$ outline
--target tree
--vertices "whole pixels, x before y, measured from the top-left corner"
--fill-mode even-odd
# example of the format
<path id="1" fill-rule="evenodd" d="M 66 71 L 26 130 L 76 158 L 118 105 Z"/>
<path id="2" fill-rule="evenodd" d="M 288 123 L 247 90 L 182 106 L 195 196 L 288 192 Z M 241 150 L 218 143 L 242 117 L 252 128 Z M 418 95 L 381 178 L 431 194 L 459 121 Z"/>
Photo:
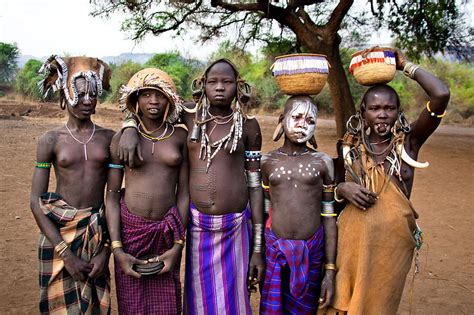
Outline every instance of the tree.
<path id="1" fill-rule="evenodd" d="M 0 42 L 0 85 L 8 84 L 14 79 L 17 69 L 17 58 L 19 54 L 19 50 L 15 44 L 11 44 Z"/>
<path id="2" fill-rule="evenodd" d="M 172 78 L 177 88 L 178 93 L 185 99 L 189 99 L 192 97 L 190 88 L 192 81 L 196 75 L 197 71 L 203 66 L 197 61 L 184 58 L 176 52 L 171 52 L 165 53 L 156 54 L 149 60 L 145 63 L 144 67 L 156 67 L 168 73 Z"/>
<path id="3" fill-rule="evenodd" d="M 156 35 L 172 31 L 179 35 L 194 27 L 201 29 L 200 38 L 204 41 L 217 38 L 233 27 L 237 34 L 236 43 L 243 47 L 252 40 L 273 41 L 276 36 L 288 38 L 294 42 L 293 50 L 325 54 L 331 66 L 328 82 L 333 103 L 338 136 L 345 132 L 345 123 L 355 109 L 340 54 L 341 37 L 338 33 L 343 24 L 363 25 L 367 22 L 359 16 L 344 20 L 355 0 L 341 0 L 334 2 L 319 0 L 211 0 L 207 2 L 200 0 L 176 0 L 169 2 L 153 0 L 91 0 L 94 6 L 93 16 L 108 16 L 116 12 L 125 13 L 127 17 L 122 25 L 123 30 L 132 32 L 132 39 L 139 40 L 149 33 Z M 425 41 L 426 46 L 421 46 L 423 51 L 428 47 L 435 52 L 444 47 L 454 30 L 452 21 L 460 18 L 456 10 L 451 10 L 449 15 L 439 18 L 447 7 L 456 8 L 456 4 L 451 0 L 368 0 L 380 26 L 384 22 L 391 22 L 394 30 L 409 29 L 421 34 L 426 33 L 430 25 L 436 26 L 436 30 L 426 37 L 420 36 L 415 39 Z M 416 3 L 423 7 L 430 5 L 430 10 L 420 10 L 416 18 L 410 19 L 404 24 L 400 22 L 414 11 L 396 3 Z M 400 45 L 417 45 L 417 42 L 400 40 Z M 409 33 L 395 32 L 402 39 Z M 399 9 L 392 13 L 391 6 Z M 400 21 L 396 24 L 396 17 L 400 17 Z M 433 16 L 433 12 L 440 13 Z"/>
<path id="4" fill-rule="evenodd" d="M 19 72 L 16 77 L 15 84 L 15 88 L 16 92 L 23 95 L 31 98 L 35 100 L 41 100 L 42 96 L 38 87 L 38 82 L 43 78 L 38 72 L 42 65 L 41 61 L 34 59 L 30 59 Z"/>

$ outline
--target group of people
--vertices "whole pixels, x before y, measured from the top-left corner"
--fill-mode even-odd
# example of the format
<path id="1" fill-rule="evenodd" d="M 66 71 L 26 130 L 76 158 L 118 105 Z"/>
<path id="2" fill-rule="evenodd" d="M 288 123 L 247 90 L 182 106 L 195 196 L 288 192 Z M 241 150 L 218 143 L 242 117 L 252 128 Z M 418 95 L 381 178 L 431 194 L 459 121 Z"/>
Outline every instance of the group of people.
<path id="1" fill-rule="evenodd" d="M 40 312 L 76 314 L 107 313 L 111 312 L 109 258 L 112 252 L 115 262 L 115 281 L 119 314 L 251 314 L 250 294 L 260 289 L 260 314 L 396 314 L 415 249 L 420 246 L 420 231 L 415 221 L 417 215 L 409 200 L 415 167 L 424 166 L 416 160 L 420 147 L 439 125 L 449 99 L 449 90 L 439 79 L 408 61 L 399 50 L 395 50 L 397 67 L 421 85 L 430 98 L 417 120 L 410 125 L 404 116 L 396 92 L 387 85 L 375 85 L 365 92 L 359 112 L 349 120 L 347 133 L 338 143 L 338 158 L 316 150 L 315 129 L 318 111 L 316 102 L 308 95 L 291 96 L 287 101 L 273 136 L 274 141 L 284 138 L 283 146 L 262 156 L 262 136 L 258 122 L 246 112 L 251 90 L 230 60 L 220 59 L 211 63 L 202 76 L 192 83 L 194 102 L 183 103 L 170 76 L 159 69 L 150 68 L 139 71 L 121 89 L 121 102 L 128 113 L 122 129 L 117 133 L 92 123 L 98 96 L 109 87 L 110 68 L 97 58 L 51 56 L 44 65 L 43 93 L 60 90 L 60 104 L 69 114 L 66 124 L 43 135 L 39 139 L 31 196 L 31 209 L 41 231 L 39 253 Z M 186 246 L 183 298 L 180 280 L 181 254 Z M 56 192 L 48 192 L 51 165 L 56 175 Z"/>

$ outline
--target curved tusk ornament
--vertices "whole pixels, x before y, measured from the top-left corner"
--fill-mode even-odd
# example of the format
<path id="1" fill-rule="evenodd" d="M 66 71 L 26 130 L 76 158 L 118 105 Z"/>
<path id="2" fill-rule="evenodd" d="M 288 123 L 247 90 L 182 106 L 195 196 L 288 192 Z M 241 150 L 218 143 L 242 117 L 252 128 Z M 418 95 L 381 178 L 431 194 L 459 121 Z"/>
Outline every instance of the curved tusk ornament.
<path id="1" fill-rule="evenodd" d="M 350 152 L 350 146 L 348 145 L 343 145 L 342 148 L 342 154 L 344 161 L 346 165 L 351 166 L 352 164 L 352 160 L 351 160 L 349 152 Z"/>
<path id="2" fill-rule="evenodd" d="M 402 160 L 409 165 L 415 168 L 426 168 L 429 166 L 429 162 L 419 162 L 411 158 L 406 151 L 402 143 L 401 143 L 397 145 L 397 150 L 401 155 Z"/>

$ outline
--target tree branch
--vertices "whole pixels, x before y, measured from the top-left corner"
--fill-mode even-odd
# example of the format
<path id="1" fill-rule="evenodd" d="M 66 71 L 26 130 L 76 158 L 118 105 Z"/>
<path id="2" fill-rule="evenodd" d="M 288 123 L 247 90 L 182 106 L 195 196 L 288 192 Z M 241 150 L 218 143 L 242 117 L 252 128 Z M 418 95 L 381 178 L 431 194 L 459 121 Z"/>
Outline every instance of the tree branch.
<path id="1" fill-rule="evenodd" d="M 331 14 L 331 15 L 328 22 L 325 27 L 325 28 L 329 33 L 331 35 L 337 33 L 345 16 L 351 7 L 354 1 L 352 0 L 340 0 L 339 4 L 336 7 Z"/>

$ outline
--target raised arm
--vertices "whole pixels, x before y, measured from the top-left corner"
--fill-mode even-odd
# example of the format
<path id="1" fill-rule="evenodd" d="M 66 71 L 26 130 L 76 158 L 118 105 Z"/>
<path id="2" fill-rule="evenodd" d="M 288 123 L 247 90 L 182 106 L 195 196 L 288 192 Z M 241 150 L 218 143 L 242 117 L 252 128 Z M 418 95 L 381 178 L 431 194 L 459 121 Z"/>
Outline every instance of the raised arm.
<path id="1" fill-rule="evenodd" d="M 254 244 L 250 261 L 248 277 L 252 286 L 260 282 L 264 275 L 265 265 L 263 257 L 264 246 L 263 237 L 263 193 L 261 185 L 260 156 L 253 158 L 246 157 L 245 168 L 247 176 L 247 182 L 249 194 L 250 204 L 252 212 L 253 236 Z M 261 155 L 262 138 L 259 124 L 256 119 L 248 119 L 244 124 L 246 131 L 245 146 L 246 154 L 256 154 Z"/>
<path id="2" fill-rule="evenodd" d="M 422 104 L 423 109 L 417 120 L 412 125 L 412 131 L 410 135 L 410 145 L 417 152 L 421 146 L 436 129 L 439 125 L 444 114 L 450 98 L 450 92 L 445 83 L 427 71 L 408 61 L 404 54 L 398 49 L 395 52 L 397 65 L 397 69 L 404 72 L 404 74 L 417 82 L 423 89 L 428 94 L 429 100 L 427 104 Z"/>

